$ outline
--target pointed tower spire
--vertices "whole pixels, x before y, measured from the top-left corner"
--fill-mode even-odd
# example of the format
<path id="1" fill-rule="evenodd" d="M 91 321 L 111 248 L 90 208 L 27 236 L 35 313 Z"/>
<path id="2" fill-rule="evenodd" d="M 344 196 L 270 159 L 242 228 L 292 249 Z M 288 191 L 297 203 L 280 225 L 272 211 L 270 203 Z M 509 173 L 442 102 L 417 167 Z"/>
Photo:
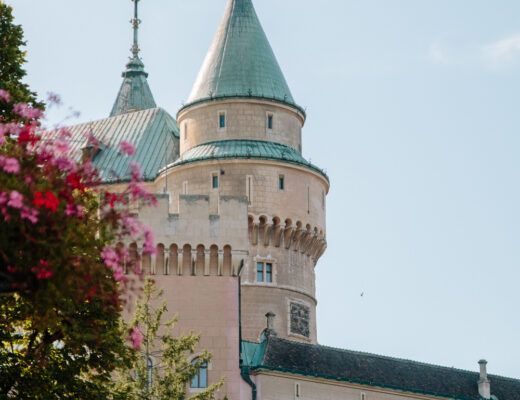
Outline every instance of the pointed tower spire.
<path id="1" fill-rule="evenodd" d="M 205 59 L 187 102 L 187 105 L 206 100 L 230 97 L 253 97 L 269 99 L 294 104 L 294 100 L 272 49 L 259 20 L 251 0 L 229 0 L 224 16 Z"/>
<path id="2" fill-rule="evenodd" d="M 140 0 L 130 0 L 134 2 L 134 18 L 130 21 L 133 27 L 133 45 L 131 49 L 132 56 L 126 66 L 126 71 L 121 75 L 124 79 L 115 102 L 110 117 L 127 113 L 157 107 L 147 81 L 148 74 L 144 70 L 144 65 L 139 57 L 138 32 L 141 21 L 138 17 L 138 4 Z"/>
<path id="3" fill-rule="evenodd" d="M 140 50 L 138 44 L 138 31 L 141 21 L 138 17 L 138 4 L 140 0 L 132 0 L 134 3 L 134 17 L 130 22 L 132 23 L 133 27 L 133 32 L 134 36 L 133 41 L 133 45 L 131 49 L 134 58 L 138 58 L 138 54 Z"/>

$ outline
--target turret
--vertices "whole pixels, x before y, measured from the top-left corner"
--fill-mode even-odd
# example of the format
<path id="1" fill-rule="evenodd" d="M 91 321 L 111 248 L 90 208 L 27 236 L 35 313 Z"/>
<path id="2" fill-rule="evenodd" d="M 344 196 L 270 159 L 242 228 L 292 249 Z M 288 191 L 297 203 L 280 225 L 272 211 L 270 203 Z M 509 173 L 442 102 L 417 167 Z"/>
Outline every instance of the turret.
<path id="1" fill-rule="evenodd" d="M 178 119 L 181 132 L 181 154 L 193 147 L 204 143 L 222 140 L 244 139 L 268 141 L 281 143 L 301 152 L 301 130 L 305 120 L 305 112 L 296 104 L 256 13 L 251 0 L 229 0 L 225 13 L 196 80 L 186 104 L 178 113 Z"/>
<path id="2" fill-rule="evenodd" d="M 126 71 L 121 75 L 124 79 L 110 115 L 111 117 L 124 114 L 135 111 L 139 111 L 147 109 L 155 108 L 156 104 L 147 81 L 148 74 L 144 70 L 144 65 L 139 56 L 140 49 L 138 43 L 138 29 L 141 21 L 138 17 L 138 4 L 140 0 L 132 0 L 134 3 L 134 17 L 131 21 L 133 28 L 133 44 L 131 49 L 132 55 L 126 66 Z"/>
<path id="3" fill-rule="evenodd" d="M 197 78 L 187 102 L 177 114 L 181 132 L 180 145 L 180 158 L 168 167 L 160 179 L 173 194 L 171 208 L 174 213 L 181 207 L 179 195 L 208 195 L 210 213 L 219 213 L 220 199 L 229 196 L 245 196 L 247 200 L 248 254 L 241 277 L 242 293 L 242 333 L 245 340 L 259 341 L 265 326 L 265 314 L 272 311 L 278 317 L 272 320 L 271 328 L 279 337 L 313 343 L 317 343 L 315 284 L 314 267 L 326 248 L 325 218 L 326 198 L 329 188 L 328 178 L 324 172 L 303 158 L 301 152 L 301 131 L 305 121 L 305 112 L 296 104 L 250 0 L 228 0 L 226 11 Z"/>

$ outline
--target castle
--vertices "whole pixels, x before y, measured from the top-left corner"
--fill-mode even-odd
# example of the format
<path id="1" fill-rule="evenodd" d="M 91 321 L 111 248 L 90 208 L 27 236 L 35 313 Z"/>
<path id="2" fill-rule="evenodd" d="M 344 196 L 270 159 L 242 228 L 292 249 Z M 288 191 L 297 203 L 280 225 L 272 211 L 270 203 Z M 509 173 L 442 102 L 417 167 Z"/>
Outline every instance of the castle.
<path id="1" fill-rule="evenodd" d="M 91 157 L 107 185 L 116 192 L 130 176 L 129 162 L 118 156 L 121 140 L 132 142 L 136 149 L 134 160 L 140 163 L 147 188 L 158 197 L 158 207 L 138 209 L 139 218 L 153 228 L 158 251 L 156 256 L 142 256 L 142 267 L 163 287 L 170 311 L 180 314 L 176 332 L 202 332 L 200 348 L 213 352 L 213 360 L 189 388 L 190 395 L 225 376 L 226 383 L 221 393 L 231 399 L 347 399 L 351 400 L 446 399 L 472 400 L 487 399 L 520 400 L 520 381 L 486 374 L 486 361 L 481 360 L 479 373 L 321 346 L 317 344 L 315 267 L 326 248 L 326 199 L 330 182 L 325 172 L 302 157 L 302 131 L 306 118 L 306 112 L 295 102 L 250 0 L 229 0 L 224 16 L 187 101 L 174 118 L 166 111 L 156 106 L 143 64 L 139 57 L 137 0 L 135 4 L 134 43 L 121 88 L 109 118 L 70 127 L 77 150 L 85 149 L 84 133 L 91 131 L 102 145 Z M 138 243 L 127 243 L 134 258 L 139 252 Z"/>

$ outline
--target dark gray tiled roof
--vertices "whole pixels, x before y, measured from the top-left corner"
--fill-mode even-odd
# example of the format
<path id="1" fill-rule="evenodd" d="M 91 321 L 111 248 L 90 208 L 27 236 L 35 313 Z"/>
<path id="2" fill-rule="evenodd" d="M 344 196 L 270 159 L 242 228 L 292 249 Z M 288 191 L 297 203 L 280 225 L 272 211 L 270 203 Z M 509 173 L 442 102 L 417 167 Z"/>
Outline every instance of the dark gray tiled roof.
<path id="1" fill-rule="evenodd" d="M 252 365 L 253 369 L 266 369 L 310 376 L 322 377 L 326 379 L 344 381 L 405 391 L 461 400 L 479 400 L 478 385 L 479 373 L 400 359 L 346 350 L 337 349 L 318 345 L 305 344 L 277 338 L 269 338 L 261 362 L 256 365 Z M 520 380 L 490 375 L 492 395 L 496 396 L 499 400 L 520 400 Z"/>

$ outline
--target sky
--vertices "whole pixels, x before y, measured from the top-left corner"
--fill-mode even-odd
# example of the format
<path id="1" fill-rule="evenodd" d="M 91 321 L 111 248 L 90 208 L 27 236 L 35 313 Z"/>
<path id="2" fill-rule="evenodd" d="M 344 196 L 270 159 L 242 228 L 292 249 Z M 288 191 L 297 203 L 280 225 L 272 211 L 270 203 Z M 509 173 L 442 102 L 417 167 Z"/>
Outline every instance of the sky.
<path id="1" fill-rule="evenodd" d="M 519 107 L 520 79 L 520 3 L 516 0 L 428 0 L 254 0 L 255 7 L 297 103 L 306 108 L 308 116 L 303 135 L 303 155 L 327 171 L 332 184 L 327 200 L 327 251 L 317 264 L 318 339 L 321 344 L 477 371 L 479 358 L 487 358 L 489 373 L 520 378 L 520 162 Z M 59 93 L 67 107 L 49 114 L 49 123 L 77 123 L 107 117 L 115 100 L 131 44 L 132 3 L 128 0 L 7 0 L 14 8 L 16 22 L 23 25 L 28 43 L 27 81 L 43 98 L 47 92 Z M 157 104 L 175 116 L 189 92 L 224 11 L 226 0 L 141 0 L 141 54 Z M 64 119 L 73 109 L 82 112 L 77 120 Z"/>

